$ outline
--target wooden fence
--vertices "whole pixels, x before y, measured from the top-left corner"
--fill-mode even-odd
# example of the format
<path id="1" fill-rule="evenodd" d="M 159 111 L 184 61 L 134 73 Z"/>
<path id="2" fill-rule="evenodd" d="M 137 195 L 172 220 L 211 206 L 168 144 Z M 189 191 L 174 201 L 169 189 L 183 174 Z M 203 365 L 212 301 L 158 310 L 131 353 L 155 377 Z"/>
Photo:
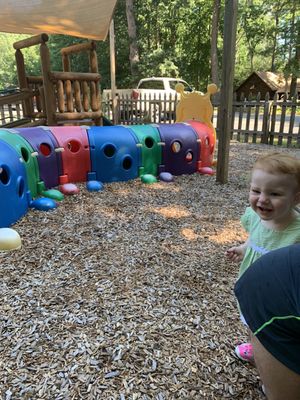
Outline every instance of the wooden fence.
<path id="1" fill-rule="evenodd" d="M 271 144 L 291 146 L 295 146 L 300 147 L 300 101 L 295 95 L 291 100 L 285 94 L 280 100 L 276 93 L 272 100 L 269 99 L 268 92 L 264 100 L 260 100 L 260 93 L 255 99 L 249 100 L 242 98 L 238 102 L 235 98 L 233 102 L 234 114 L 232 129 L 232 137 L 239 141 L 246 142 Z"/>
<path id="2" fill-rule="evenodd" d="M 295 97 L 291 99 L 285 95 L 279 100 L 276 93 L 274 99 L 269 99 L 269 94 L 262 100 L 259 93 L 256 98 L 247 99 L 241 96 L 241 100 L 233 99 L 233 108 L 232 129 L 231 138 L 243 142 L 261 143 L 283 145 L 291 146 L 295 145 L 300 146 L 300 100 Z M 177 96 L 150 98 L 142 97 L 136 100 L 129 97 L 120 95 L 117 99 L 117 119 L 119 124 L 124 124 L 129 125 L 147 123 L 174 123 L 176 105 L 178 101 Z M 112 119 L 112 102 L 109 100 L 103 103 L 103 112 L 108 118 Z M 214 109 L 213 122 L 218 134 L 218 127 L 217 120 L 219 103 L 213 100 Z"/>
<path id="3" fill-rule="evenodd" d="M 265 99 L 261 99 L 259 94 L 255 99 L 250 99 L 233 100 L 232 138 L 242 142 L 261 143 L 289 146 L 295 146 L 300 147 L 300 100 L 295 97 L 293 99 L 289 99 L 285 96 L 279 100 L 275 94 L 274 99 L 270 100 L 268 94 Z M 177 97 L 167 96 L 160 97 L 132 99 L 128 96 L 122 97 L 120 96 L 117 101 L 118 119 L 118 123 L 127 125 L 149 123 L 175 123 L 175 112 L 177 101 Z M 31 93 L 19 92 L 5 96 L 0 96 L 0 127 L 9 127 L 30 125 L 33 121 L 28 121 L 23 115 L 23 103 Z M 103 114 L 109 119 L 112 119 L 112 101 L 108 100 L 102 103 Z M 218 133 L 217 118 L 219 104 L 213 101 L 214 109 L 213 121 Z"/>

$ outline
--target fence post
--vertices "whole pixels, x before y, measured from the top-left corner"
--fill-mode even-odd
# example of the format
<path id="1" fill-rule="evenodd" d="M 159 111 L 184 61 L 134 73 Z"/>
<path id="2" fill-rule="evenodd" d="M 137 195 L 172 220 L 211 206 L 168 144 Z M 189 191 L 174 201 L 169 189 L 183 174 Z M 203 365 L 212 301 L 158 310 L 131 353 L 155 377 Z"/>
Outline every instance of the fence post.
<path id="1" fill-rule="evenodd" d="M 278 145 L 282 145 L 283 141 L 284 133 L 285 129 L 286 115 L 287 107 L 289 103 L 288 100 L 288 96 L 287 92 L 285 92 L 282 98 L 281 104 L 281 108 L 280 123 L 278 137 Z"/>
<path id="2" fill-rule="evenodd" d="M 243 92 L 242 92 L 240 96 L 239 107 L 238 123 L 237 134 L 237 139 L 240 143 L 241 139 L 242 123 L 243 119 L 244 105 L 245 100 L 245 96 Z"/>
<path id="3" fill-rule="evenodd" d="M 260 104 L 261 94 L 259 91 L 255 99 L 255 103 L 254 118 L 254 125 L 252 139 L 252 143 L 257 143 L 257 139 L 258 123 L 259 118 Z"/>
<path id="4" fill-rule="evenodd" d="M 274 140 L 276 127 L 276 117 L 277 111 L 278 97 L 278 93 L 276 92 L 274 96 L 272 104 L 270 108 L 270 119 L 269 138 L 269 144 L 273 145 L 274 144 Z"/>
<path id="5" fill-rule="evenodd" d="M 233 116 L 231 122 L 230 138 L 231 140 L 233 139 L 234 131 L 235 120 L 236 110 L 236 106 L 235 104 L 237 100 L 237 95 L 235 91 L 233 94 L 233 98 L 232 103 L 233 101 L 232 108 L 233 106 L 232 115 Z"/>
<path id="6" fill-rule="evenodd" d="M 292 145 L 293 137 L 293 128 L 295 123 L 295 119 L 297 106 L 298 92 L 296 87 L 294 94 L 291 94 L 290 98 L 291 104 L 291 109 L 289 126 L 287 142 L 287 145 L 288 147 Z"/>
<path id="7" fill-rule="evenodd" d="M 265 97 L 264 106 L 263 118 L 262 129 L 261 143 L 266 144 L 268 144 L 269 127 L 270 115 L 270 97 L 269 92 L 267 92 Z"/>

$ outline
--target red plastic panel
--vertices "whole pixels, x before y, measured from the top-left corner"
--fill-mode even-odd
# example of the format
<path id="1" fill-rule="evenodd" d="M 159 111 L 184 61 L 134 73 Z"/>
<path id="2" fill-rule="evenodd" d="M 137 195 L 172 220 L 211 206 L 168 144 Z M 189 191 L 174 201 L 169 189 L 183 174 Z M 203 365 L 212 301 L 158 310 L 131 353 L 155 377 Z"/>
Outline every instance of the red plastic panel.
<path id="1" fill-rule="evenodd" d="M 91 171 L 91 167 L 89 143 L 86 129 L 78 126 L 65 126 L 61 127 L 50 127 L 51 132 L 55 137 L 60 147 L 63 148 L 62 154 L 62 165 L 63 173 L 59 180 L 61 184 L 73 182 L 82 182 L 87 181 L 87 174 Z"/>
<path id="2" fill-rule="evenodd" d="M 198 161 L 198 169 L 204 167 L 211 167 L 213 164 L 213 157 L 215 141 L 214 137 L 214 133 L 212 129 L 205 124 L 199 121 L 194 120 L 190 120 L 186 122 L 191 125 L 194 129 L 198 136 L 200 140 L 200 158 Z"/>

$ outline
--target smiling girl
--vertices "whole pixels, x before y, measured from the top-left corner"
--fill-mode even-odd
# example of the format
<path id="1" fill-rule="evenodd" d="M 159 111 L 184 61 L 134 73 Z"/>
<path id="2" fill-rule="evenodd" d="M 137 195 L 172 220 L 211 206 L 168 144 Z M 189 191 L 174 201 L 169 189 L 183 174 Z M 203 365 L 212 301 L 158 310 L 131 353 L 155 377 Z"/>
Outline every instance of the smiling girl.
<path id="1" fill-rule="evenodd" d="M 259 158 L 254 164 L 251 176 L 249 199 L 250 207 L 247 207 L 245 212 L 241 219 L 242 225 L 248 233 L 248 238 L 246 242 L 241 245 L 232 247 L 226 251 L 226 255 L 229 260 L 236 262 L 241 262 L 239 273 L 240 278 L 250 265 L 263 255 L 273 250 L 296 243 L 300 243 L 300 214 L 295 207 L 300 203 L 300 160 L 285 153 L 272 153 Z M 244 343 L 235 347 L 235 351 L 238 357 L 245 361 L 253 362 L 253 353 L 251 343 Z M 243 322 L 243 316 L 241 318 Z"/>

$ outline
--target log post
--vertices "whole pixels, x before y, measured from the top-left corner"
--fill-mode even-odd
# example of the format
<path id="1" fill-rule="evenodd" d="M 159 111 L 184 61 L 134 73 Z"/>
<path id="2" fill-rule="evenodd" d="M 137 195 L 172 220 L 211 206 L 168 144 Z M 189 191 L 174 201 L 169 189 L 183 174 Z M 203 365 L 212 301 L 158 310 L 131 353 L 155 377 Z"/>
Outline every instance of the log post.
<path id="1" fill-rule="evenodd" d="M 63 70 L 65 72 L 70 72 L 70 63 L 69 56 L 66 54 L 62 54 L 62 58 Z"/>
<path id="2" fill-rule="evenodd" d="M 64 86 L 63 81 L 59 80 L 57 82 L 57 90 L 58 108 L 59 112 L 63 113 L 64 111 L 65 113 L 65 107 L 64 90 Z"/>
<path id="3" fill-rule="evenodd" d="M 73 112 L 74 110 L 73 101 L 72 84 L 71 80 L 66 80 L 65 83 L 65 91 L 66 99 L 67 111 L 69 112 Z"/>
<path id="4" fill-rule="evenodd" d="M 56 125 L 55 110 L 56 112 L 56 101 L 55 97 L 54 86 L 50 79 L 50 57 L 49 50 L 46 43 L 42 43 L 40 47 L 41 67 L 42 68 L 43 82 L 45 99 L 46 113 L 47 121 L 47 125 Z"/>
<path id="5" fill-rule="evenodd" d="M 98 73 L 98 67 L 97 54 L 95 49 L 94 48 L 90 50 L 89 57 L 90 67 L 90 71 L 94 73 Z"/>
<path id="6" fill-rule="evenodd" d="M 83 103 L 83 109 L 86 113 L 89 109 L 89 90 L 88 83 L 85 81 L 83 81 L 82 84 Z"/>
<path id="7" fill-rule="evenodd" d="M 28 83 L 27 81 L 25 68 L 24 57 L 20 49 L 17 49 L 15 53 L 15 57 L 16 61 L 17 71 L 19 86 L 21 90 L 27 90 L 28 88 Z M 29 117 L 31 116 L 33 111 L 32 106 L 31 100 L 29 99 L 25 99 L 27 100 L 23 100 L 23 104 L 24 116 Z"/>
<path id="8" fill-rule="evenodd" d="M 77 112 L 81 112 L 82 110 L 81 93 L 81 91 L 80 84 L 78 80 L 75 80 L 74 83 L 74 91 L 75 103 L 75 107 Z"/>

